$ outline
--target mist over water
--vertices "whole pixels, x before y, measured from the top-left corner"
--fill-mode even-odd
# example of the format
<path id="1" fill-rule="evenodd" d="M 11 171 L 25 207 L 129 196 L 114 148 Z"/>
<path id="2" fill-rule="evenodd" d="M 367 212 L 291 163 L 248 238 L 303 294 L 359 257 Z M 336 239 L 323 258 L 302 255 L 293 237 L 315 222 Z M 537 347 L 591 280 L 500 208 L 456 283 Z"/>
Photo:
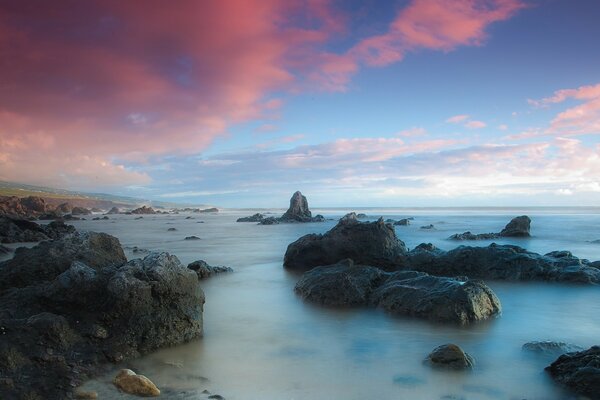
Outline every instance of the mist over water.
<path id="1" fill-rule="evenodd" d="M 306 233 L 322 233 L 330 229 L 348 209 L 312 210 L 334 220 L 318 223 L 260 226 L 253 223 L 235 223 L 238 217 L 252 214 L 258 210 L 227 210 L 216 215 L 189 214 L 171 215 L 147 215 L 136 221 L 135 216 L 117 215 L 106 221 L 73 221 L 78 230 L 102 231 L 117 236 L 127 251 L 128 259 L 144 255 L 130 251 L 133 246 L 175 254 L 185 264 L 201 258 L 213 265 L 228 265 L 236 272 L 201 281 L 206 297 L 204 314 L 204 339 L 160 351 L 128 364 L 163 388 L 187 389 L 206 389 L 230 399 L 460 399 L 525 399 L 554 400 L 576 398 L 557 387 L 542 370 L 554 359 L 524 352 L 520 348 L 526 342 L 536 340 L 565 341 L 585 347 L 600 343 L 600 288 L 536 282 L 530 283 L 487 282 L 502 301 L 503 315 L 497 319 L 465 327 L 438 324 L 411 318 L 394 317 L 373 309 L 333 309 L 305 303 L 293 293 L 293 287 L 300 276 L 284 271 L 282 261 L 287 245 Z M 397 236 L 411 248 L 425 241 L 447 250 L 462 244 L 486 246 L 493 241 L 459 242 L 446 240 L 449 235 L 469 230 L 474 233 L 499 232 L 512 217 L 527 213 L 532 219 L 532 239 L 499 239 L 494 242 L 515 244 L 540 253 L 556 250 L 570 250 L 577 256 L 594 260 L 600 259 L 600 245 L 590 242 L 600 238 L 600 212 L 595 209 L 459 209 L 362 209 L 371 219 L 416 217 L 409 227 L 396 226 Z M 471 372 L 436 371 L 422 365 L 422 360 L 436 346 L 450 342 L 458 344 L 476 359 L 476 368 Z M 103 398 L 128 398 L 106 383 L 113 375 L 86 384 Z M 185 241 L 185 236 L 196 235 L 203 240 Z M 435 230 L 418 229 L 429 224 L 434 224 Z"/>

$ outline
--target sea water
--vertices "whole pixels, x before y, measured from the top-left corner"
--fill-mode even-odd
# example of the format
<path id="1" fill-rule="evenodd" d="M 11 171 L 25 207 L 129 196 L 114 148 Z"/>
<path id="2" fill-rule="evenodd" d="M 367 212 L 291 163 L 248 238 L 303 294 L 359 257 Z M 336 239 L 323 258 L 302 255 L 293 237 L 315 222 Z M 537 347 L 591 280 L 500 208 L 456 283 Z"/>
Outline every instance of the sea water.
<path id="1" fill-rule="evenodd" d="M 312 210 L 328 218 L 327 222 L 263 226 L 252 223 L 236 223 L 236 218 L 259 212 L 280 215 L 283 210 L 226 210 L 217 214 L 146 215 L 141 219 L 126 215 L 111 215 L 109 220 L 72 222 L 78 229 L 107 232 L 119 238 L 130 259 L 141 256 L 132 252 L 133 247 L 173 253 L 185 264 L 201 258 L 212 265 L 228 265 L 236 271 L 200 281 L 206 296 L 204 312 L 204 337 L 200 340 L 156 352 L 126 365 L 147 376 L 163 389 L 187 391 L 207 389 L 230 400 L 339 399 L 465 399 L 505 399 L 552 400 L 577 398 L 556 385 L 543 370 L 555 358 L 522 351 L 521 346 L 528 341 L 541 340 L 563 341 L 586 347 L 600 343 L 600 287 L 537 282 L 488 282 L 502 302 L 503 312 L 500 318 L 463 327 L 389 315 L 379 310 L 363 308 L 328 308 L 306 303 L 294 294 L 293 288 L 299 276 L 283 269 L 282 262 L 287 245 L 301 236 L 310 233 L 325 233 L 349 209 Z M 499 232 L 513 216 L 528 214 L 532 219 L 532 238 L 496 239 L 497 243 L 518 245 L 535 252 L 544 253 L 556 250 L 570 250 L 577 256 L 594 260 L 600 259 L 600 244 L 592 242 L 600 238 L 600 209 L 504 209 L 491 209 L 363 209 L 371 221 L 380 216 L 395 219 L 414 217 L 409 226 L 395 226 L 397 235 L 410 249 L 423 242 L 448 250 L 462 244 L 485 246 L 493 241 L 454 242 L 447 239 L 451 234 L 469 231 L 476 233 Z M 476 368 L 471 372 L 438 371 L 423 365 L 422 361 L 431 350 L 444 343 L 456 343 L 476 359 Z M 109 382 L 114 373 L 86 384 L 85 389 L 97 390 L 102 398 L 130 398 L 117 392 Z M 186 241 L 185 236 L 197 235 L 202 240 Z M 431 231 L 419 228 L 430 224 L 435 225 Z"/>

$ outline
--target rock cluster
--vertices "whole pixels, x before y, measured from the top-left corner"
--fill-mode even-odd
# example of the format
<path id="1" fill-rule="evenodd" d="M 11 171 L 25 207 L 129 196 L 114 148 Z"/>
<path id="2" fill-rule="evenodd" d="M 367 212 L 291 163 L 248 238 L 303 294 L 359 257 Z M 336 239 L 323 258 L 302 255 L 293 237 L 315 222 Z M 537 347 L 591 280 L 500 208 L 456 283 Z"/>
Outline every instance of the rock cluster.
<path id="1" fill-rule="evenodd" d="M 137 208 L 131 211 L 131 214 L 156 214 L 156 211 L 151 207 L 145 206 L 144 204 L 144 206 Z"/>
<path id="2" fill-rule="evenodd" d="M 40 215 L 45 213 L 51 209 L 50 208 L 42 197 L 32 196 L 21 198 L 14 196 L 0 196 L 0 216 L 6 216 L 14 218 L 25 218 L 27 219 L 36 218 Z"/>
<path id="3" fill-rule="evenodd" d="M 448 239 L 455 240 L 491 240 L 503 237 L 530 237 L 530 229 L 531 219 L 527 216 L 520 216 L 512 219 L 500 233 L 492 233 L 474 234 L 469 231 L 463 233 L 451 235 Z"/>
<path id="4" fill-rule="evenodd" d="M 0 368 L 5 379 L 0 382 L 0 392 L 8 398 L 62 398 L 88 376 L 95 375 L 99 364 L 125 360 L 156 349 L 185 342 L 202 335 L 202 317 L 204 298 L 195 272 L 182 265 L 176 257 L 165 253 L 151 253 L 143 259 L 126 260 L 118 239 L 103 233 L 76 233 L 52 241 L 45 241 L 30 249 L 18 248 L 13 259 L 0 263 L 0 326 L 4 329 L 0 346 Z M 10 381 L 13 385 L 1 386 Z"/>
<path id="5" fill-rule="evenodd" d="M 431 276 L 422 272 L 404 271 L 389 273 L 373 266 L 356 265 L 350 260 L 345 260 L 334 265 L 318 267 L 304 273 L 294 289 L 304 299 L 323 305 L 342 306 L 369 306 L 381 308 L 392 314 L 416 317 L 442 322 L 450 322 L 465 324 L 487 319 L 499 315 L 502 306 L 496 295 L 483 282 Z"/>
<path id="6" fill-rule="evenodd" d="M 308 206 L 308 202 L 306 198 L 300 191 L 296 191 L 292 196 L 290 200 L 290 205 L 287 211 L 280 218 L 272 217 L 266 217 L 263 215 L 258 213 L 248 217 L 239 218 L 236 222 L 258 222 L 262 225 L 273 225 L 281 223 L 310 222 L 322 222 L 326 219 L 321 215 L 313 216 Z"/>
<path id="7" fill-rule="evenodd" d="M 260 213 L 257 213 L 253 215 L 248 217 L 244 217 L 238 218 L 236 222 L 261 222 L 265 217 L 264 215 Z"/>
<path id="8" fill-rule="evenodd" d="M 0 243 L 34 242 L 59 238 L 75 231 L 73 226 L 64 224 L 62 221 L 54 221 L 46 225 L 40 225 L 31 221 L 18 219 L 14 219 L 7 217 L 0 217 Z"/>
<path id="9" fill-rule="evenodd" d="M 600 400 L 600 346 L 593 346 L 587 350 L 563 354 L 546 369 L 553 379 L 577 393 L 588 397 L 593 400 Z"/>

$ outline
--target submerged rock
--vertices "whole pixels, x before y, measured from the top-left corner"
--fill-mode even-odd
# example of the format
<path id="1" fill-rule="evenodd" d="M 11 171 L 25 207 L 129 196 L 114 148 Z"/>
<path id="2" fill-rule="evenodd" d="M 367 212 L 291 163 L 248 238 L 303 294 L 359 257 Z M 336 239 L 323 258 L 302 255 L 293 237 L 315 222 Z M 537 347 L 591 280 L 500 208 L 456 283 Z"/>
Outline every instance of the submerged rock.
<path id="1" fill-rule="evenodd" d="M 432 224 L 428 224 L 430 225 L 421 226 L 420 229 L 427 230 L 431 230 L 435 229 L 435 226 Z"/>
<path id="2" fill-rule="evenodd" d="M 576 393 L 587 396 L 593 400 L 600 399 L 600 346 L 594 346 L 587 350 L 564 354 L 550 365 L 546 369 L 555 381 L 567 387 Z"/>
<path id="3" fill-rule="evenodd" d="M 431 276 L 421 272 L 407 271 L 388 273 L 376 267 L 355 264 L 350 260 L 345 260 L 334 265 L 317 267 L 305 273 L 295 286 L 295 292 L 308 301 L 331 306 L 370 306 L 382 308 L 393 314 L 417 317 L 442 322 L 451 322 L 466 324 L 490 318 L 499 315 L 501 311 L 500 301 L 490 288 L 486 286 L 483 282 Z"/>
<path id="4" fill-rule="evenodd" d="M 197 275 L 200 280 L 208 278 L 216 274 L 229 272 L 233 272 L 232 268 L 224 266 L 211 266 L 203 260 L 198 260 L 188 264 L 187 268 L 193 270 Z"/>
<path id="5" fill-rule="evenodd" d="M 582 347 L 572 344 L 563 342 L 547 341 L 534 341 L 526 343 L 521 347 L 525 351 L 545 355 L 558 356 L 562 354 L 584 350 Z"/>
<path id="6" fill-rule="evenodd" d="M 354 212 L 343 217 L 334 228 L 324 234 L 308 234 L 289 244 L 284 257 L 284 266 L 289 269 L 307 270 L 317 266 L 330 265 L 347 258 L 353 259 L 357 264 L 371 265 L 385 269 L 395 269 L 396 264 L 401 263 L 407 252 L 405 244 L 397 238 L 393 226 L 385 223 L 382 218 L 375 222 L 359 222 Z"/>
<path id="7" fill-rule="evenodd" d="M 194 240 L 201 240 L 201 238 L 194 235 L 190 236 L 186 236 L 184 240 L 189 240 L 187 241 Z"/>
<path id="8" fill-rule="evenodd" d="M 499 234 L 495 233 L 475 234 L 474 234 L 469 231 L 459 234 L 455 234 L 449 237 L 450 240 L 491 240 L 499 238 Z"/>
<path id="9" fill-rule="evenodd" d="M 475 364 L 474 360 L 470 355 L 465 352 L 458 346 L 454 344 L 446 344 L 438 347 L 431 352 L 424 361 L 428 366 L 455 369 L 472 369 Z"/>
<path id="10" fill-rule="evenodd" d="M 155 397 L 160 395 L 160 391 L 153 382 L 143 375 L 139 375 L 129 369 L 121 369 L 113 381 L 114 385 L 125 393 L 146 397 Z"/>
<path id="11" fill-rule="evenodd" d="M 261 222 L 265 217 L 264 215 L 260 213 L 257 213 L 251 216 L 238 218 L 236 222 Z"/>

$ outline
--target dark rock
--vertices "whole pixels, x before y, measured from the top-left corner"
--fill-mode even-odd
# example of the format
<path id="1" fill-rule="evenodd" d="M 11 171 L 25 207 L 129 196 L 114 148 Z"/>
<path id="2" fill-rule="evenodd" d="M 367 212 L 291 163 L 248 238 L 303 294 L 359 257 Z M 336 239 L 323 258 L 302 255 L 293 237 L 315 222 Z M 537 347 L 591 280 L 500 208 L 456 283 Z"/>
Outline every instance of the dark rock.
<path id="1" fill-rule="evenodd" d="M 177 231 L 177 229 L 172 227 L 167 229 L 169 230 L 167 231 Z"/>
<path id="2" fill-rule="evenodd" d="M 1 245 L 0 246 L 0 255 L 3 254 L 7 254 L 11 252 L 12 250 L 9 248 L 5 246 Z"/>
<path id="3" fill-rule="evenodd" d="M 34 222 L 26 220 L 16 219 L 5 217 L 0 217 L 0 242 L 3 243 L 32 242 L 40 241 L 49 239 L 43 227 Z"/>
<path id="4" fill-rule="evenodd" d="M 229 272 L 233 272 L 232 268 L 224 266 L 211 266 L 202 260 L 198 260 L 188 264 L 187 268 L 193 270 L 197 275 L 200 280 L 208 278 L 216 274 L 224 273 Z"/>
<path id="5" fill-rule="evenodd" d="M 430 245 L 419 245 L 409 253 L 404 265 L 397 267 L 401 269 L 407 269 L 421 271 L 434 275 L 443 276 L 466 276 L 473 279 L 486 279 L 520 281 L 527 281 L 531 280 L 582 283 L 600 283 L 600 269 L 596 268 L 589 261 L 575 257 L 569 252 L 554 252 L 542 255 L 528 251 L 520 247 L 511 245 L 498 245 L 493 243 L 486 247 L 460 246 L 447 252 L 438 249 Z"/>
<path id="6" fill-rule="evenodd" d="M 17 219 L 25 218 L 26 219 L 32 219 L 36 218 L 40 215 L 51 211 L 43 198 L 35 196 L 32 196 L 21 198 L 14 196 L 0 196 L 0 216 L 5 216 Z"/>
<path id="7" fill-rule="evenodd" d="M 372 306 L 382 308 L 391 313 L 428 319 L 441 322 L 451 322 L 465 324 L 487 319 L 499 315 L 501 308 L 500 302 L 492 290 L 482 282 L 430 276 L 424 273 L 409 271 L 387 273 L 375 267 L 354 264 L 351 260 L 345 260 L 334 265 L 317 267 L 303 274 L 295 288 L 296 293 L 306 300 L 324 305 L 335 306 Z"/>
<path id="8" fill-rule="evenodd" d="M 429 224 L 429 225 L 419 227 L 421 228 L 419 229 L 427 230 L 431 230 L 435 229 L 434 225 L 433 224 Z"/>
<path id="9" fill-rule="evenodd" d="M 131 214 L 156 214 L 156 211 L 151 207 L 145 206 L 141 206 L 143 207 L 140 207 L 131 211 Z"/>
<path id="10" fill-rule="evenodd" d="M 290 205 L 287 211 L 282 215 L 281 219 L 286 220 L 302 222 L 308 221 L 312 219 L 312 214 L 308 207 L 308 203 L 306 197 L 302 195 L 301 191 L 296 191 L 292 196 L 290 200 Z"/>
<path id="11" fill-rule="evenodd" d="M 192 236 L 185 237 L 185 240 L 200 240 L 202 239 L 196 236 L 192 235 Z"/>
<path id="12" fill-rule="evenodd" d="M 254 215 L 247 217 L 238 218 L 236 222 L 260 222 L 265 218 L 263 214 L 259 213 L 254 214 Z"/>
<path id="13" fill-rule="evenodd" d="M 144 218 L 143 216 L 140 216 L 133 219 L 137 220 L 140 220 Z"/>
<path id="14" fill-rule="evenodd" d="M 575 352 L 585 350 L 581 347 L 573 344 L 563 342 L 547 341 L 534 341 L 526 343 L 522 346 L 522 350 L 543 355 L 548 355 L 556 357 L 562 354 L 571 352 Z"/>
<path id="15" fill-rule="evenodd" d="M 546 368 L 554 380 L 579 394 L 587 396 L 592 400 L 596 400 L 600 399 L 600 346 L 594 346 L 587 350 L 564 354 Z"/>
<path id="16" fill-rule="evenodd" d="M 71 213 L 71 215 L 89 215 L 93 213 L 88 209 L 83 207 L 73 207 Z"/>
<path id="17" fill-rule="evenodd" d="M 218 208 L 214 208 L 203 209 L 198 211 L 200 213 L 217 213 L 219 212 Z"/>
<path id="18" fill-rule="evenodd" d="M 527 216 L 523 215 L 523 216 L 516 217 L 511 220 L 500 233 L 500 236 L 505 237 L 530 237 L 530 227 L 531 219 Z"/>
<path id="19" fill-rule="evenodd" d="M 431 352 L 424 361 L 428 366 L 455 369 L 472 369 L 475 364 L 474 360 L 470 355 L 465 352 L 458 346 L 454 344 L 446 344 L 438 347 Z"/>
<path id="20" fill-rule="evenodd" d="M 67 220 L 85 220 L 85 218 L 82 218 L 76 217 L 70 214 L 69 214 L 62 216 L 62 219 Z"/>
<path id="21" fill-rule="evenodd" d="M 113 207 L 106 213 L 109 214 L 119 214 L 120 212 L 119 208 L 115 207 Z"/>
<path id="22" fill-rule="evenodd" d="M 369 217 L 366 214 L 362 213 L 358 213 L 357 216 L 358 219 L 365 219 Z"/>
<path id="23" fill-rule="evenodd" d="M 35 196 L 30 196 L 21 199 L 21 205 L 25 208 L 31 212 L 38 213 L 43 213 L 48 210 L 48 206 L 43 198 Z"/>
<path id="24" fill-rule="evenodd" d="M 187 220 L 194 219 L 194 217 L 188 216 L 185 218 Z"/>
<path id="25" fill-rule="evenodd" d="M 67 202 L 63 203 L 62 203 L 56 207 L 55 212 L 62 215 L 67 214 L 71 214 L 72 212 L 72 208 L 73 208 L 71 204 Z"/>
<path id="26" fill-rule="evenodd" d="M 59 220 L 60 221 L 54 221 L 44 226 L 41 226 L 47 236 L 52 239 L 57 239 L 61 238 L 65 236 L 76 232 L 75 226 L 65 224 L 64 222 Z"/>
<path id="27" fill-rule="evenodd" d="M 496 233 L 474 234 L 469 231 L 459 234 L 455 234 L 449 237 L 450 240 L 491 240 L 496 239 L 500 237 L 500 235 Z"/>
<path id="28" fill-rule="evenodd" d="M 260 225 L 272 225 L 279 224 L 279 219 L 274 217 L 269 217 L 265 218 L 260 221 Z"/>
<path id="29" fill-rule="evenodd" d="M 384 223 L 381 218 L 375 222 L 359 222 L 353 212 L 343 217 L 334 228 L 324 234 L 313 234 L 305 235 L 289 245 L 284 257 L 284 266 L 290 269 L 307 270 L 317 266 L 334 264 L 343 259 L 351 258 L 358 264 L 370 265 L 386 269 L 395 269 L 395 266 L 401 263 L 407 252 L 405 244 L 397 238 L 393 226 Z"/>
<path id="30" fill-rule="evenodd" d="M 404 218 L 394 222 L 394 225 L 399 226 L 406 226 L 410 225 L 410 220 L 406 218 Z"/>

